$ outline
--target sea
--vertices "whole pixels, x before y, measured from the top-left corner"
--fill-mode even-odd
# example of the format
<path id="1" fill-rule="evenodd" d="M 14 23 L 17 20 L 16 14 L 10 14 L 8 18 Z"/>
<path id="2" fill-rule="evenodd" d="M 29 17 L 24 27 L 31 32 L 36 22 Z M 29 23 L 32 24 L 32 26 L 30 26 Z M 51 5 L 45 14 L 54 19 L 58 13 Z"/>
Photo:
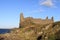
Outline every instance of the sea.
<path id="1" fill-rule="evenodd" d="M 0 29 L 0 34 L 3 34 L 8 33 L 12 30 L 10 29 Z"/>

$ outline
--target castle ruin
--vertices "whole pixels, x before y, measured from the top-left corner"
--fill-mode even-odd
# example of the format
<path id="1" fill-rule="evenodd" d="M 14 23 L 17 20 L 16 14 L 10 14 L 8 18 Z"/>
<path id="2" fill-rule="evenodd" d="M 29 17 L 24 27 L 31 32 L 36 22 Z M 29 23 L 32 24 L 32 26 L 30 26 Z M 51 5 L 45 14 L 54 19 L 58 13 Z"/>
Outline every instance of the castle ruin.
<path id="1" fill-rule="evenodd" d="M 46 19 L 37 18 L 39 19 L 30 17 L 24 18 L 23 13 L 20 13 L 20 22 L 19 26 L 20 24 L 19 28 L 20 27 L 22 23 L 26 21 L 35 23 L 36 24 L 44 25 L 49 24 L 54 22 L 54 20 L 52 16 L 51 19 L 48 19 L 48 17 L 46 17 Z"/>

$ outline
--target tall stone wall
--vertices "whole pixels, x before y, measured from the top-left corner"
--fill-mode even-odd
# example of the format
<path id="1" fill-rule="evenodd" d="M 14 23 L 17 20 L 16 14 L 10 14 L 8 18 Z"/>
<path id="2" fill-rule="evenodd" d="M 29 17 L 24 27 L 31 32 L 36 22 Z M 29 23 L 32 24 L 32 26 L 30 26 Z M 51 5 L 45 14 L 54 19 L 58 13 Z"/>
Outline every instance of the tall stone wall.
<path id="1" fill-rule="evenodd" d="M 24 17 L 22 12 L 20 15 L 20 22 L 23 22 L 24 21 Z"/>
<path id="2" fill-rule="evenodd" d="M 41 18 L 38 19 L 30 17 L 24 18 L 23 13 L 21 13 L 20 16 L 20 24 L 19 25 L 23 24 L 24 21 L 31 21 L 36 24 L 40 24 L 44 25 L 45 24 L 49 24 L 54 22 L 53 17 L 50 19 L 49 20 L 47 16 L 46 19 L 39 19 Z"/>
<path id="3" fill-rule="evenodd" d="M 22 26 L 20 25 L 24 23 L 21 22 L 24 22 L 24 18 L 23 13 L 20 13 L 20 17 L 19 24 L 19 28 Z"/>
<path id="4" fill-rule="evenodd" d="M 49 19 L 47 20 L 42 20 L 34 19 L 31 21 L 37 24 L 43 24 L 41 25 L 46 24 L 53 23 L 53 21 Z"/>

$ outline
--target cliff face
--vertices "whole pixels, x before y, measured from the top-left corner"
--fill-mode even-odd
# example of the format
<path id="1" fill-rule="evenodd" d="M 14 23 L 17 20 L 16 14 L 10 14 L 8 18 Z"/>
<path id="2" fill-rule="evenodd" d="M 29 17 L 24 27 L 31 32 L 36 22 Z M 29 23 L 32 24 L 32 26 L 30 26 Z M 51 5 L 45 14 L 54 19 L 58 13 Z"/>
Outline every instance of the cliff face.
<path id="1" fill-rule="evenodd" d="M 59 39 L 57 37 L 59 36 L 56 34 L 60 34 L 59 33 L 60 27 L 60 21 L 59 23 L 57 22 L 56 22 L 52 24 L 48 24 L 44 25 L 34 24 L 31 22 L 30 24 L 26 23 L 28 24 L 27 27 L 23 27 L 14 29 L 12 29 L 11 33 L 1 34 L 0 35 L 0 40 L 3 40 L 1 39 L 6 40 L 55 40 L 55 37 L 57 38 L 56 39 Z M 54 35 L 57 35 L 57 36 L 56 36 Z"/>

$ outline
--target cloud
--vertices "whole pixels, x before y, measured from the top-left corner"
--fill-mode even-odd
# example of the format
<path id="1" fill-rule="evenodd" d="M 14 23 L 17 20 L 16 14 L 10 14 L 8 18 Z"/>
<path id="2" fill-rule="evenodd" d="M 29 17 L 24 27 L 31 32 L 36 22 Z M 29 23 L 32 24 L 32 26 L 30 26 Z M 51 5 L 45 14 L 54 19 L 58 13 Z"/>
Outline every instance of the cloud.
<path id="1" fill-rule="evenodd" d="M 55 3 L 51 0 L 46 0 L 42 2 L 39 4 L 45 6 L 50 7 L 57 7 L 53 4 Z"/>
<path id="2" fill-rule="evenodd" d="M 46 11 L 42 9 L 36 9 L 38 10 L 33 10 L 26 12 L 29 13 L 40 13 Z"/>
<path id="3" fill-rule="evenodd" d="M 40 13 L 44 11 L 43 9 L 40 9 L 36 10 L 32 10 L 31 13 Z"/>

